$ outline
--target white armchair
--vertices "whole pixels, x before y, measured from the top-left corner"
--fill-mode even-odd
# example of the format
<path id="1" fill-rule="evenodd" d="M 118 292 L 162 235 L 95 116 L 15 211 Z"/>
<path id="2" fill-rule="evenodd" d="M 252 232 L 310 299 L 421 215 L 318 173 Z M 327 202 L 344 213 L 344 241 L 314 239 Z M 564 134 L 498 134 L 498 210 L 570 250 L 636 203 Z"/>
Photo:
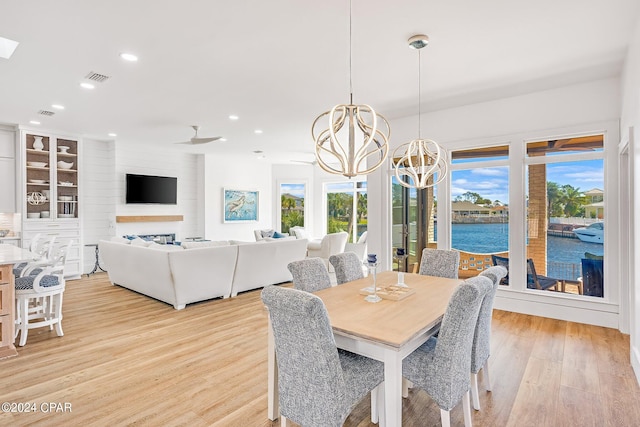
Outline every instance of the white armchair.
<path id="1" fill-rule="evenodd" d="M 304 239 L 311 240 L 309 235 L 304 227 L 296 226 L 290 228 L 290 233 L 294 235 L 297 239 Z"/>
<path id="2" fill-rule="evenodd" d="M 366 253 L 367 245 L 367 231 L 364 231 L 356 243 L 346 243 L 345 248 L 345 252 L 354 252 L 362 262 Z"/>
<path id="3" fill-rule="evenodd" d="M 329 267 L 329 256 L 345 252 L 345 247 L 348 237 L 348 232 L 339 232 L 337 233 L 331 233 L 324 236 L 322 240 L 309 242 L 307 248 L 308 250 L 307 257 L 317 257 L 322 259 L 327 267 Z"/>

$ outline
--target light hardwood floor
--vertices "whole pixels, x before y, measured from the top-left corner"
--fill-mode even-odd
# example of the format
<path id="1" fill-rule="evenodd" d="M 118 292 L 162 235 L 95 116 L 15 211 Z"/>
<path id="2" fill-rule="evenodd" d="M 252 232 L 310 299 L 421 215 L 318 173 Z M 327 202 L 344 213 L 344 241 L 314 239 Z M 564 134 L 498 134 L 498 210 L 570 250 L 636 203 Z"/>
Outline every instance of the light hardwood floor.
<path id="1" fill-rule="evenodd" d="M 110 284 L 105 274 L 97 274 L 88 279 L 68 282 L 64 304 L 64 338 L 45 328 L 30 331 L 27 346 L 18 349 L 19 357 L 0 361 L 0 402 L 35 403 L 36 413 L 0 413 L 0 426 L 115 426 L 130 425 L 167 426 L 278 426 L 266 419 L 267 391 L 266 362 L 267 318 L 257 291 L 244 293 L 233 299 L 214 300 L 189 306 L 178 312 L 168 305 Z M 499 311 L 494 311 L 492 344 L 493 393 L 481 392 L 482 410 L 472 415 L 475 426 L 640 426 L 640 390 L 630 367 L 628 337 L 614 330 Z M 439 426 L 439 410 L 423 391 L 412 390 L 403 405 L 404 426 Z M 346 426 L 370 426 L 368 399 L 364 399 L 347 420 Z M 71 405 L 71 412 L 45 412 L 49 402 Z M 461 408 L 454 408 L 451 425 L 463 425 Z"/>

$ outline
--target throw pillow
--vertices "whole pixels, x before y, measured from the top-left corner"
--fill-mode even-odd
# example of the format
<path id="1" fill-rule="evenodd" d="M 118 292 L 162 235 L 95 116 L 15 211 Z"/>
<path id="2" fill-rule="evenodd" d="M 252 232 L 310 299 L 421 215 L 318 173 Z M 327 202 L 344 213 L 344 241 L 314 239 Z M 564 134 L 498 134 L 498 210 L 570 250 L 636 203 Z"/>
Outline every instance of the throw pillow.
<path id="1" fill-rule="evenodd" d="M 286 235 L 278 232 L 276 231 L 274 231 L 273 235 L 271 237 L 278 239 L 278 238 L 282 238 L 286 237 Z"/>
<path id="2" fill-rule="evenodd" d="M 274 237 L 275 230 L 262 230 L 261 233 L 262 237 L 265 238 Z"/>

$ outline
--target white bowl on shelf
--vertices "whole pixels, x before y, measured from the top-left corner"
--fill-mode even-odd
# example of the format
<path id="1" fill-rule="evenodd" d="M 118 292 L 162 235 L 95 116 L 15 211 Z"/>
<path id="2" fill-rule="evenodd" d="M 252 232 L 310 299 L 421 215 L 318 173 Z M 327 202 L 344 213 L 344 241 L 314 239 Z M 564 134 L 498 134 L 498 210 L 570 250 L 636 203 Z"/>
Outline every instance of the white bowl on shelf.
<path id="1" fill-rule="evenodd" d="M 73 162 L 58 161 L 57 164 L 57 166 L 61 169 L 71 169 L 74 164 Z"/>
<path id="2" fill-rule="evenodd" d="M 72 186 L 74 185 L 73 182 L 68 182 L 63 181 L 59 182 L 59 185 L 62 186 Z"/>
<path id="3" fill-rule="evenodd" d="M 28 179 L 29 183 L 34 184 L 46 184 L 47 182 L 46 180 L 34 179 Z"/>
<path id="4" fill-rule="evenodd" d="M 40 213 L 38 212 L 29 212 L 31 213 L 27 213 L 27 218 L 32 219 L 36 218 L 40 218 Z"/>
<path id="5" fill-rule="evenodd" d="M 69 146 L 58 146 L 60 153 L 67 154 L 67 153 L 70 148 Z"/>
<path id="6" fill-rule="evenodd" d="M 59 201 L 64 202 L 73 201 L 73 196 L 62 196 L 62 195 L 58 197 L 58 199 Z"/>
<path id="7" fill-rule="evenodd" d="M 28 160 L 27 165 L 33 167 L 43 168 L 47 166 L 47 163 L 45 162 L 41 162 L 29 161 Z"/>

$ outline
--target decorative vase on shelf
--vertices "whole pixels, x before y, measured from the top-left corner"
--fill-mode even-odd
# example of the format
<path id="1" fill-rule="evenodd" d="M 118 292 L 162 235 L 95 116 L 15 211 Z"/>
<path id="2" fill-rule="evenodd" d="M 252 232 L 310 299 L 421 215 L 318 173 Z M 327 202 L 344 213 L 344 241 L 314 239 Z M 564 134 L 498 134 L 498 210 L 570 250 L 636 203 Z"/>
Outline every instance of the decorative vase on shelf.
<path id="1" fill-rule="evenodd" d="M 42 151 L 44 147 L 42 140 L 43 137 L 39 136 L 34 136 L 33 150 L 34 149 L 40 151 Z"/>

